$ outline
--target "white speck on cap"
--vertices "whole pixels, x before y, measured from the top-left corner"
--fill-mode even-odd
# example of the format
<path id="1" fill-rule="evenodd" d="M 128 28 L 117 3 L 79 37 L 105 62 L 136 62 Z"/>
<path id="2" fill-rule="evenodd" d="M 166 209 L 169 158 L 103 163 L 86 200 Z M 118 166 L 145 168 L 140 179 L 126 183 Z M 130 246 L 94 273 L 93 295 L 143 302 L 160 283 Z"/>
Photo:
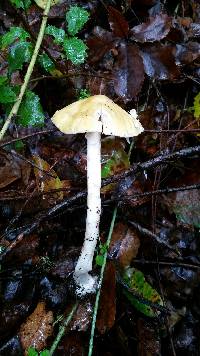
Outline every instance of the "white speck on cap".
<path id="1" fill-rule="evenodd" d="M 130 137 L 139 135 L 144 130 L 137 117 L 136 111 L 133 109 L 130 114 L 128 113 L 106 96 L 102 95 L 95 95 L 85 99 L 77 101 L 56 112 L 52 119 L 53 122 L 60 131 L 67 134 L 83 133 L 88 132 L 101 132 L 107 135 L 111 135 L 123 137 Z"/>

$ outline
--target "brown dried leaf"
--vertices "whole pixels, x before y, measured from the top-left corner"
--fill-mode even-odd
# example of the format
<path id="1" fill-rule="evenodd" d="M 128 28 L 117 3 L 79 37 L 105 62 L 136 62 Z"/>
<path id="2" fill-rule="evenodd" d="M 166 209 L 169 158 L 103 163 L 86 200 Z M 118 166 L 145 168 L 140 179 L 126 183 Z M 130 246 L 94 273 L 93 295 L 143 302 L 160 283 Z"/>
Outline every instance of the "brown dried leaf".
<path id="1" fill-rule="evenodd" d="M 138 348 L 138 354 L 141 356 L 157 356 L 161 355 L 161 346 L 159 334 L 156 329 L 152 325 L 152 324 L 145 320 L 140 318 L 138 321 L 137 325 L 138 331 L 138 341 L 139 339 Z"/>
<path id="2" fill-rule="evenodd" d="M 131 37 L 132 39 L 141 43 L 150 42 L 160 41 L 162 39 L 166 37 L 170 30 L 171 26 L 171 17 L 170 17 L 166 14 L 161 14 L 154 17 L 150 17 L 147 22 L 134 27 L 130 30 Z"/>
<path id="3" fill-rule="evenodd" d="M 177 64 L 182 65 L 189 64 L 200 57 L 200 44 L 197 42 L 191 42 L 191 41 L 183 45 L 177 44 L 176 47 L 176 56 L 175 54 Z"/>
<path id="4" fill-rule="evenodd" d="M 37 262 L 39 258 L 39 257 L 36 252 L 39 245 L 39 239 L 38 235 L 34 234 L 27 237 L 22 238 L 22 240 L 12 249 L 7 253 L 5 258 L 6 262 L 11 264 L 15 263 L 15 267 L 17 263 L 22 263 L 29 259 L 32 259 L 32 262 Z"/>
<path id="5" fill-rule="evenodd" d="M 61 355 L 74 356 L 80 356 L 85 355 L 85 351 L 84 346 L 86 341 L 83 333 L 71 332 L 62 338 L 61 342 L 58 346 L 57 352 L 56 355 L 61 356 Z"/>
<path id="6" fill-rule="evenodd" d="M 88 60 L 89 63 L 93 64 L 100 61 L 105 54 L 107 52 L 112 49 L 115 45 L 115 41 L 111 32 L 105 30 L 99 26 L 97 26 L 96 28 L 95 26 L 93 33 L 95 37 L 89 38 L 87 41 L 87 46 L 89 47 Z"/>
<path id="7" fill-rule="evenodd" d="M 18 179 L 23 178 L 26 182 L 26 177 L 29 176 L 30 169 L 30 165 L 28 165 L 23 161 L 18 159 L 16 156 L 9 153 L 1 149 L 0 154 L 0 189 L 4 188 Z M 26 169 L 27 173 L 26 175 L 25 171 Z M 24 173 L 24 178 L 23 176 Z"/>
<path id="8" fill-rule="evenodd" d="M 54 264 L 50 271 L 51 273 L 54 277 L 58 277 L 65 280 L 70 275 L 71 275 L 74 270 L 75 266 L 75 262 L 76 256 L 80 253 L 79 248 L 77 248 L 73 247 L 72 249 L 68 248 L 68 250 L 63 253 L 60 257 L 58 257 L 54 263 Z"/>
<path id="9" fill-rule="evenodd" d="M 144 79 L 144 68 L 143 61 L 140 54 L 138 47 L 135 45 L 124 42 L 126 41 L 121 41 L 118 48 L 118 56 L 114 68 L 113 72 L 115 83 L 115 90 L 116 94 L 122 98 L 125 103 L 137 97 L 137 96 L 141 89 Z"/>
<path id="10" fill-rule="evenodd" d="M 86 331 L 88 328 L 90 324 L 93 311 L 93 307 L 90 301 L 88 300 L 80 303 L 74 315 L 69 327 L 71 330 L 80 331 Z"/>
<path id="11" fill-rule="evenodd" d="M 94 75 L 89 78 L 87 82 L 87 88 L 89 92 L 93 95 L 97 95 L 100 93 L 105 93 L 103 94 L 109 97 L 113 97 L 114 95 L 113 81 L 111 77 L 110 73 L 108 74 L 102 71 L 100 73 L 100 71 L 96 74 L 100 76 L 99 77 Z"/>
<path id="12" fill-rule="evenodd" d="M 114 263 L 109 262 L 107 265 L 104 277 L 103 283 L 100 300 L 99 308 L 97 318 L 97 323 L 96 323 L 98 331 L 102 334 L 103 334 L 114 325 L 115 320 L 116 308 L 116 283 L 115 268 L 113 264 Z"/>
<path id="13" fill-rule="evenodd" d="M 1 338 L 6 337 L 8 336 L 10 332 L 18 326 L 22 319 L 25 318 L 28 313 L 30 306 L 29 304 L 24 302 L 24 303 L 17 304 L 13 305 L 9 305 L 9 304 L 4 307 L 1 307 L 0 316 L 1 323 L 0 324 L 0 330 Z"/>
<path id="14" fill-rule="evenodd" d="M 59 201 L 63 199 L 63 194 L 62 190 L 63 186 L 61 181 L 54 170 L 51 167 L 48 163 L 39 156 L 33 155 L 33 159 L 37 167 L 41 168 L 39 169 L 35 167 L 34 168 L 34 172 L 36 179 L 37 186 L 39 191 L 43 193 L 49 192 L 52 190 L 58 190 L 58 192 L 55 192 L 50 195 L 49 194 L 43 195 L 43 200 L 46 200 L 48 206 L 50 204 L 55 204 L 55 201 Z"/>
<path id="15" fill-rule="evenodd" d="M 126 188 L 125 194 L 126 194 L 125 198 L 127 203 L 134 207 L 142 205 L 148 201 L 148 200 L 152 198 L 148 196 L 139 197 L 134 195 L 140 194 L 144 192 L 145 183 L 137 180 L 135 180 L 127 190 Z M 123 184 L 123 179 L 122 182 Z"/>
<path id="16" fill-rule="evenodd" d="M 108 9 L 108 14 L 109 14 L 108 18 L 110 26 L 110 27 L 112 30 L 114 36 L 118 37 L 123 38 L 127 37 L 129 31 L 129 27 L 128 23 L 122 14 L 117 10 L 111 6 L 109 6 Z"/>
<path id="17" fill-rule="evenodd" d="M 173 80 L 179 77 L 180 73 L 179 69 L 175 62 L 175 58 L 174 54 L 175 52 L 175 48 L 171 46 L 166 46 L 162 47 L 161 45 L 156 45 L 158 46 L 152 46 L 143 50 L 142 54 L 144 65 L 145 71 L 148 76 L 154 79 L 165 80 Z"/>
<path id="18" fill-rule="evenodd" d="M 26 322 L 21 325 L 20 330 L 20 337 L 22 346 L 25 351 L 25 355 L 27 355 L 27 351 L 30 346 L 34 347 L 37 351 L 41 351 L 42 349 L 46 347 L 46 342 L 48 337 L 52 334 L 53 330 L 53 315 L 52 311 L 48 311 L 48 313 L 45 309 L 45 303 L 43 302 L 39 302 L 36 308 L 31 315 L 27 318 Z"/>
<path id="19" fill-rule="evenodd" d="M 117 259 L 119 263 L 122 268 L 125 268 L 130 265 L 132 259 L 136 257 L 140 246 L 140 241 L 136 232 L 134 229 L 130 229 L 127 225 L 121 223 L 117 223 L 119 224 L 116 224 L 112 235 L 112 238 L 109 250 L 109 255 L 113 258 Z"/>

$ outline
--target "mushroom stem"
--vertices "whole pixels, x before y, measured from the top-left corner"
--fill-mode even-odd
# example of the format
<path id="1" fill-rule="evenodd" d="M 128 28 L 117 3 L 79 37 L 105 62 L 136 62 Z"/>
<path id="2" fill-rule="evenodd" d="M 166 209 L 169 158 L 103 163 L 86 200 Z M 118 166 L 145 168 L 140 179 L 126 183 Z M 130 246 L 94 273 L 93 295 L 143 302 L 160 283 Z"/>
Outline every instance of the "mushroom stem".
<path id="1" fill-rule="evenodd" d="M 101 132 L 92 132 L 86 134 L 87 144 L 87 187 L 88 191 L 87 200 L 87 211 L 86 228 L 84 244 L 75 269 L 74 276 L 77 288 L 77 294 L 82 295 L 95 291 L 95 287 L 96 279 L 89 274 L 92 269 L 92 263 L 96 245 L 98 240 L 99 234 L 99 226 L 101 210 L 100 188 L 101 188 Z"/>

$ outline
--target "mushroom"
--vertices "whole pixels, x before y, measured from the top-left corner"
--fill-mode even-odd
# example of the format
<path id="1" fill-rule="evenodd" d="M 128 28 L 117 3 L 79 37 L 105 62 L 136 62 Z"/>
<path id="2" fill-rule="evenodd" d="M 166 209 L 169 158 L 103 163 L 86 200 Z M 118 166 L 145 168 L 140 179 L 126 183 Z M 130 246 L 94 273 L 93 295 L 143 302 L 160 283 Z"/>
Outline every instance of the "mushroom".
<path id="1" fill-rule="evenodd" d="M 85 239 L 74 273 L 74 277 L 77 295 L 84 296 L 85 294 L 94 292 L 96 288 L 96 279 L 88 273 L 92 270 L 93 258 L 99 235 L 99 225 L 101 210 L 101 200 L 100 196 L 101 180 L 101 134 L 118 136 L 126 138 L 139 135 L 144 129 L 137 118 L 136 110 L 131 110 L 131 114 L 128 113 L 107 97 L 103 95 L 95 95 L 88 98 L 75 102 L 56 112 L 52 119 L 53 122 L 60 131 L 67 134 L 86 133 L 87 145 L 87 213 Z"/>

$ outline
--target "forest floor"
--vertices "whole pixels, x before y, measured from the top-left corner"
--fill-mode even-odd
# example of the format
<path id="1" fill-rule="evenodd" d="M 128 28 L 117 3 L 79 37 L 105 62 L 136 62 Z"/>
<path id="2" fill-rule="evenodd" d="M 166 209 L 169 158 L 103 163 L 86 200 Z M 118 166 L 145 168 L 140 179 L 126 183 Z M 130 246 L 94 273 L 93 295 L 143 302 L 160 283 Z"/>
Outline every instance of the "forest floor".
<path id="1" fill-rule="evenodd" d="M 52 6 L 48 14 L 47 26 L 37 59 L 18 111 L 13 116 L 0 142 L 0 284 L 0 355 L 87 355 L 95 300 L 95 293 L 79 300 L 76 295 L 73 279 L 73 273 L 84 239 L 86 212 L 87 183 L 86 142 L 84 134 L 64 135 L 53 124 L 50 119 L 56 111 L 76 101 L 97 94 L 106 95 L 125 110 L 136 109 L 144 131 L 137 137 L 129 139 L 102 135 L 102 206 L 99 245 L 96 251 L 93 273 L 99 276 L 113 214 L 117 210 L 98 309 L 93 348 L 94 355 L 153 356 L 200 355 L 200 298 L 200 190 L 200 125 L 200 1 L 191 0 L 75 1 L 63 0 Z M 0 124 L 2 128 L 19 95 L 40 29 L 43 11 L 33 0 L 2 0 L 0 6 Z M 83 8 L 85 19 L 74 31 L 73 14 L 69 12 L 70 6 Z M 63 326 L 72 309 L 71 320 Z M 62 327 L 65 331 L 60 339 L 58 334 Z"/>

